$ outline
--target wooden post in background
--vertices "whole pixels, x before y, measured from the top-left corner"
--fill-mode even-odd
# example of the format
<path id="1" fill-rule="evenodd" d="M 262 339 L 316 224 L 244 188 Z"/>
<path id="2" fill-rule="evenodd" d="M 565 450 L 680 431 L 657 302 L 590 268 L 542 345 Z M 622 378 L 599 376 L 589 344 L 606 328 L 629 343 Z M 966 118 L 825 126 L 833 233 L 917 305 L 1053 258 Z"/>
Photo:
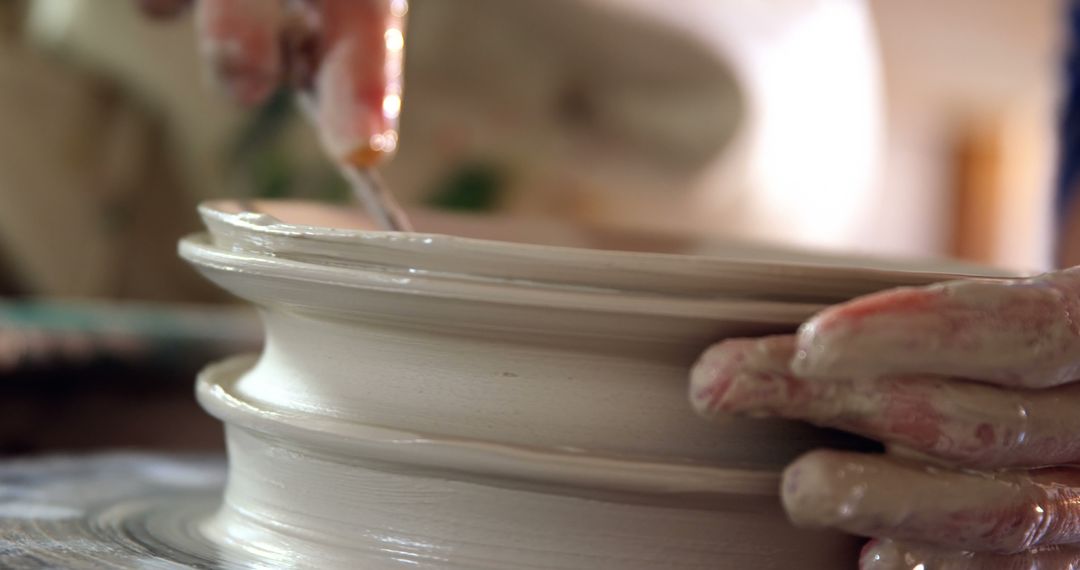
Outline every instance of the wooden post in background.
<path id="1" fill-rule="evenodd" d="M 996 262 L 996 245 L 1001 226 L 1004 159 L 1000 123 L 993 119 L 982 119 L 964 123 L 957 131 L 954 147 L 954 174 L 950 254 L 958 258 L 987 263 Z"/>
<path id="2" fill-rule="evenodd" d="M 961 122 L 954 138 L 953 167 L 952 228 L 949 253 L 954 257 L 1025 271 L 1041 270 L 1051 265 L 1052 245 L 1057 238 L 1054 221 L 1052 183 L 1055 138 L 1052 123 L 1039 106 L 1028 103 L 1007 106 Z"/>

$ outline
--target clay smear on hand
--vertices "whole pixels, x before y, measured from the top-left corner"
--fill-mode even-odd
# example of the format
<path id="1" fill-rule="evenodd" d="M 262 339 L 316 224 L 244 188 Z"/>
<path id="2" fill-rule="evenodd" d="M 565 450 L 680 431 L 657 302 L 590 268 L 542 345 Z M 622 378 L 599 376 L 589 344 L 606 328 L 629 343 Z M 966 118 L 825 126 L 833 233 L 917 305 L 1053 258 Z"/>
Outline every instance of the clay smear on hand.
<path id="1" fill-rule="evenodd" d="M 925 373 L 973 379 L 1008 386 L 1049 387 L 1077 380 L 1080 370 L 1080 270 L 1069 270 L 1025 280 L 958 281 L 917 289 L 897 289 L 861 298 L 826 310 L 805 324 L 798 334 L 797 352 L 791 365 L 797 374 L 808 377 L 840 377 Z"/>
<path id="2" fill-rule="evenodd" d="M 873 295 L 822 311 L 793 336 L 725 341 L 705 352 L 692 373 L 691 400 L 705 416 L 723 412 L 790 418 L 849 431 L 885 442 L 891 450 L 948 465 L 979 468 L 987 472 L 971 473 L 888 456 L 821 451 L 804 455 L 785 472 L 781 498 L 791 519 L 801 525 L 834 527 L 856 534 L 932 544 L 954 550 L 1024 555 L 984 559 L 1005 568 L 1027 561 L 1034 564 L 1066 559 L 1073 553 L 1047 547 L 1080 542 L 1080 476 L 1075 469 L 1026 469 L 1080 462 L 1080 384 L 1075 384 L 1080 363 L 1080 332 L 1072 317 L 1080 314 L 1080 274 L 1073 270 L 1027 280 L 954 282 L 918 289 L 900 289 Z M 894 552 L 875 546 L 870 561 L 881 569 Z M 947 560 L 946 553 L 935 550 L 926 560 Z M 951 569 L 955 556 L 939 566 Z M 1009 473 L 994 472 L 1003 468 L 1020 469 Z"/>
<path id="3" fill-rule="evenodd" d="M 1080 472 L 1070 470 L 994 475 L 974 474 L 928 467 L 890 457 L 827 451 L 810 452 L 795 462 L 784 472 L 781 500 L 794 523 L 806 526 L 826 526 L 865 536 L 901 539 L 978 552 L 1018 553 L 1040 546 L 1076 543 L 1080 540 L 1080 493 L 1074 486 L 1080 482 Z"/>
<path id="4" fill-rule="evenodd" d="M 1080 412 L 1080 385 L 1075 384 L 1042 390 L 1007 389 L 991 385 L 927 375 L 823 379 L 806 379 L 789 372 L 788 362 L 796 350 L 793 336 L 725 341 L 706 351 L 692 372 L 691 401 L 701 414 L 738 413 L 759 416 L 779 416 L 856 433 L 895 446 L 902 446 L 947 463 L 988 468 L 1029 467 L 1080 462 Z"/>

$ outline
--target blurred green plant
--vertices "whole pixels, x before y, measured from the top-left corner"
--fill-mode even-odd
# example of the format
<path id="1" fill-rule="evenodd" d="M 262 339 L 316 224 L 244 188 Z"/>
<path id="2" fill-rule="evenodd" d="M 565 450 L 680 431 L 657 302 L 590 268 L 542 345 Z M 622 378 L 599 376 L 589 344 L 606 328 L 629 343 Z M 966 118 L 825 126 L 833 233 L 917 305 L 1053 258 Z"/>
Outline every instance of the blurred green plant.
<path id="1" fill-rule="evenodd" d="M 487 212 L 497 209 L 505 192 L 506 178 L 504 171 L 495 164 L 481 161 L 474 161 L 461 164 L 439 183 L 426 201 L 428 205 L 441 209 L 460 211 Z"/>

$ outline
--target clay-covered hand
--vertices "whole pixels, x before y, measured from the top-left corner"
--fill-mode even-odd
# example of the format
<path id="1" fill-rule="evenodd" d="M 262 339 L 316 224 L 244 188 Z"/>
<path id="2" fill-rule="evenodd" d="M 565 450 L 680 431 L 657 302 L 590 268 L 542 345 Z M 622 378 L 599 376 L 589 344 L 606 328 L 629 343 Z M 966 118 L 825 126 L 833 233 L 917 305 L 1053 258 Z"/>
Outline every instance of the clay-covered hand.
<path id="1" fill-rule="evenodd" d="M 366 167 L 395 150 L 400 107 L 404 22 L 407 0 L 197 0 L 139 0 L 139 4 L 148 15 L 166 17 L 174 15 L 190 4 L 195 4 L 197 30 L 200 46 L 213 75 L 233 98 L 246 105 L 258 105 L 284 84 L 312 95 L 313 113 L 323 144 L 334 158 Z"/>
<path id="2" fill-rule="evenodd" d="M 1080 527 L 1080 466 L 1080 436 L 1080 376 L 1080 267 L 1025 280 L 975 280 L 885 291 L 824 310 L 801 327 L 796 335 L 726 341 L 709 348 L 692 372 L 691 398 L 697 411 L 706 415 L 729 413 L 790 418 L 851 432 L 885 443 L 887 453 L 875 455 L 823 450 L 804 454 L 784 471 L 781 494 L 784 507 L 795 524 L 832 527 L 873 539 L 862 552 L 861 569 L 980 570 L 1080 568 Z"/>

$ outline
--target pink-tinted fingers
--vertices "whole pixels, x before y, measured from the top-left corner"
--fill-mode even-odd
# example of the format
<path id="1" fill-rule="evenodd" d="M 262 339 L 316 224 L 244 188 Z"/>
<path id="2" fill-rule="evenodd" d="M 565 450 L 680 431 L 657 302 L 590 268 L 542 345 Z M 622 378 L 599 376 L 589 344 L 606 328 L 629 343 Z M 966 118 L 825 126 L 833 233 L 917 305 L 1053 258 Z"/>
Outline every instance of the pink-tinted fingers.
<path id="1" fill-rule="evenodd" d="M 983 468 L 1033 467 L 1080 462 L 1080 397 L 1080 383 L 1041 390 L 1012 389 L 934 376 L 918 376 L 852 379 L 848 378 L 807 380 L 789 373 L 787 363 L 795 350 L 793 337 L 770 337 L 763 339 L 742 339 L 725 341 L 706 351 L 691 373 L 691 401 L 701 414 L 736 413 L 758 416 L 778 416 L 851 432 L 954 464 Z"/>
<path id="2" fill-rule="evenodd" d="M 245 105 L 253 105 L 265 100 L 277 87 L 283 78 L 283 69 L 280 36 L 285 19 L 284 8 L 280 0 L 200 0 L 196 5 L 196 25 L 201 49 L 214 77 L 219 80 L 232 97 Z"/>
<path id="3" fill-rule="evenodd" d="M 340 161 L 359 166 L 369 166 L 395 151 L 397 144 L 397 127 L 401 106 L 404 42 L 404 18 L 408 8 L 405 0 L 322 0 L 323 44 L 319 69 L 316 75 L 317 118 L 323 143 L 331 155 Z"/>
<path id="4" fill-rule="evenodd" d="M 789 371 L 788 363 L 794 351 L 795 338 L 791 336 L 774 336 L 755 339 L 730 339 L 714 345 L 703 353 L 691 371 L 690 394 L 691 403 L 700 414 L 708 417 L 720 412 L 736 412 L 760 415 L 786 415 L 790 409 L 792 413 L 809 403 L 810 395 L 803 392 L 813 388 L 810 384 L 793 376 Z M 806 419 L 797 413 L 795 419 Z"/>
<path id="5" fill-rule="evenodd" d="M 860 558 L 859 570 L 1080 570 L 1080 548 L 1073 546 L 1056 546 L 1040 548 L 1018 554 L 1002 555 L 943 549 L 916 543 L 899 542 L 886 539 L 868 543 Z"/>
<path id="6" fill-rule="evenodd" d="M 922 373 L 968 378 L 1010 386 L 1045 387 L 1076 380 L 1080 371 L 1080 276 L 1076 268 L 1027 280 L 957 281 L 920 288 L 903 288 L 875 294 L 827 309 L 807 322 L 800 330 L 793 370 L 804 377 L 869 376 Z"/>
<path id="7" fill-rule="evenodd" d="M 793 522 L 805 526 L 837 528 L 853 534 L 924 543 L 951 549 L 1004 554 L 1023 552 L 1038 547 L 1080 542 L 1080 492 L 1070 484 L 1077 481 L 1075 474 L 1055 472 L 1052 477 L 1023 474 L 990 476 L 938 469 L 888 457 L 829 451 L 818 451 L 803 455 L 784 472 L 781 492 L 783 504 Z"/>

